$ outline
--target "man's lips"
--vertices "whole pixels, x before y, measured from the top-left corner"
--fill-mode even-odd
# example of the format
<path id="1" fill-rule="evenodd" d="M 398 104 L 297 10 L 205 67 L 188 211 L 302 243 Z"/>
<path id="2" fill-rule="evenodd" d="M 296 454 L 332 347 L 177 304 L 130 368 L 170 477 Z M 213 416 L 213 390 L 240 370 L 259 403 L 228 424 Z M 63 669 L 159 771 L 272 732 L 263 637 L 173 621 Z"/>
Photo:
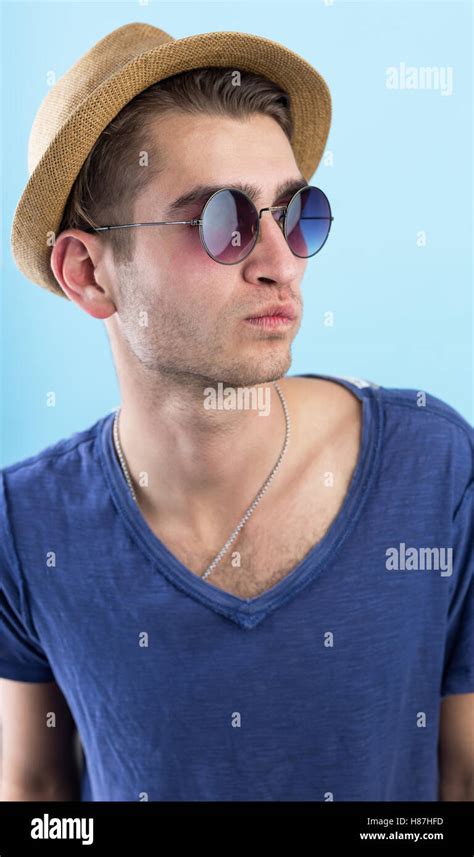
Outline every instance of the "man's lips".
<path id="1" fill-rule="evenodd" d="M 294 306 L 291 304 L 275 304 L 261 309 L 253 315 L 247 317 L 245 320 L 253 320 L 271 318 L 277 318 L 286 319 L 291 321 L 296 318 L 296 312 Z"/>

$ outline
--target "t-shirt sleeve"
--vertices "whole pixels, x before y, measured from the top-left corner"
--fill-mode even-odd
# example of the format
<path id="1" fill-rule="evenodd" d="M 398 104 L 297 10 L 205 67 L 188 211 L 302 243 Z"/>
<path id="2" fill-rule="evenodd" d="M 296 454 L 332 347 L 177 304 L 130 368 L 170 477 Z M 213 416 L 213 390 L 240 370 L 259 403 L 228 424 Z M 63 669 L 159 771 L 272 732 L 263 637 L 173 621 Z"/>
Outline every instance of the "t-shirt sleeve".
<path id="1" fill-rule="evenodd" d="M 32 624 L 27 598 L 27 592 L 12 534 L 8 515 L 6 485 L 4 475 L 0 471 L 0 677 L 8 679 L 29 682 L 46 682 L 55 680 L 54 674 L 38 639 Z"/>
<path id="2" fill-rule="evenodd" d="M 454 694 L 474 693 L 474 482 L 470 481 L 453 519 L 453 560 L 452 587 L 447 618 L 447 626 L 444 665 L 441 690 L 442 697 Z"/>

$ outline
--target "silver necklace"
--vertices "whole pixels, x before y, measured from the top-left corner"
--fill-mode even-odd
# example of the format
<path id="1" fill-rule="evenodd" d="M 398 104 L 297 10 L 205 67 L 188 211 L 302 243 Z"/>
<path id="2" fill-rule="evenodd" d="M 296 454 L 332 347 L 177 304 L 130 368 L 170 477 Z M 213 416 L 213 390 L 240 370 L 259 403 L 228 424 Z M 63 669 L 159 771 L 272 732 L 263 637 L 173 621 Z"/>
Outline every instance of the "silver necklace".
<path id="1" fill-rule="evenodd" d="M 205 580 L 212 572 L 238 536 L 243 527 L 254 512 L 260 501 L 268 489 L 281 464 L 283 458 L 287 450 L 290 434 L 290 418 L 286 402 L 282 392 L 277 382 L 273 382 L 279 396 L 283 409 L 285 417 L 285 438 L 283 446 L 278 459 L 270 474 L 265 481 L 252 503 L 248 508 L 235 529 L 225 544 L 201 576 Z M 113 426 L 113 434 L 116 451 L 133 500 L 138 504 L 137 499 L 120 443 L 118 425 L 119 420 L 120 408 L 118 408 L 115 415 Z"/>

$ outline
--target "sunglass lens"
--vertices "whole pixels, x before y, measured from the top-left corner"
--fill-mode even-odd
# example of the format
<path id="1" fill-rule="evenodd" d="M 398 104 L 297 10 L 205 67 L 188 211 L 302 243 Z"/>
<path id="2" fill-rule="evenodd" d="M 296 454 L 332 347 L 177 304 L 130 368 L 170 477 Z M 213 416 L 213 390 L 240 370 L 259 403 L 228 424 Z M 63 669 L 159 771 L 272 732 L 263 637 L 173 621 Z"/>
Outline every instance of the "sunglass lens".
<path id="1" fill-rule="evenodd" d="M 328 199 L 320 189 L 313 187 L 303 189 L 296 194 L 288 207 L 286 218 L 286 231 L 288 244 L 293 253 L 297 256 L 304 258 L 312 256 L 322 248 L 328 236 L 331 223 L 331 211 Z"/>
<path id="2" fill-rule="evenodd" d="M 224 189 L 215 193 L 205 205 L 202 216 L 201 237 L 208 254 L 217 261 L 226 264 L 234 264 L 243 260 L 252 250 L 256 240 L 258 213 L 250 200 L 241 191 Z"/>

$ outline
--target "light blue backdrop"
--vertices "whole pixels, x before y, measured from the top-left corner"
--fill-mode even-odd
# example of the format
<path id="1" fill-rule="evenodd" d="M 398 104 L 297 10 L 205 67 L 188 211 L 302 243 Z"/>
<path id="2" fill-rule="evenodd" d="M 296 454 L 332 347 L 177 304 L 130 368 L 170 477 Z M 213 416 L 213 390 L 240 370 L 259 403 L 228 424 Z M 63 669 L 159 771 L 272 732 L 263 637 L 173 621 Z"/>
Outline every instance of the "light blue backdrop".
<path id="1" fill-rule="evenodd" d="M 3 3 L 4 202 L 3 206 L 2 375 L 1 464 L 6 465 L 33 454 L 58 439 L 86 427 L 119 403 L 118 387 L 103 323 L 90 318 L 75 306 L 31 284 L 16 270 L 9 251 L 9 234 L 14 209 L 27 178 L 27 141 L 33 117 L 47 90 L 47 75 L 52 69 L 58 78 L 102 36 L 126 22 L 150 21 L 178 38 L 201 32 L 233 29 L 258 34 L 283 43 L 317 67 L 329 84 L 333 101 L 333 122 L 327 147 L 333 164 L 321 164 L 312 180 L 326 191 L 333 205 L 334 227 L 323 252 L 309 264 L 304 282 L 305 318 L 293 349 L 294 361 L 290 371 L 350 375 L 371 379 L 385 386 L 410 387 L 440 396 L 472 421 L 472 210 L 472 88 L 471 4 L 467 2 L 289 2 L 90 2 L 69 2 Z M 452 70 L 452 94 L 443 94 L 441 89 L 387 89 L 386 69 L 402 65 Z M 47 392 L 56 392 L 56 407 L 47 407 Z M 324 324 L 328 312 L 333 313 L 334 325 Z M 419 232 L 426 233 L 426 246 L 420 246 Z"/>

